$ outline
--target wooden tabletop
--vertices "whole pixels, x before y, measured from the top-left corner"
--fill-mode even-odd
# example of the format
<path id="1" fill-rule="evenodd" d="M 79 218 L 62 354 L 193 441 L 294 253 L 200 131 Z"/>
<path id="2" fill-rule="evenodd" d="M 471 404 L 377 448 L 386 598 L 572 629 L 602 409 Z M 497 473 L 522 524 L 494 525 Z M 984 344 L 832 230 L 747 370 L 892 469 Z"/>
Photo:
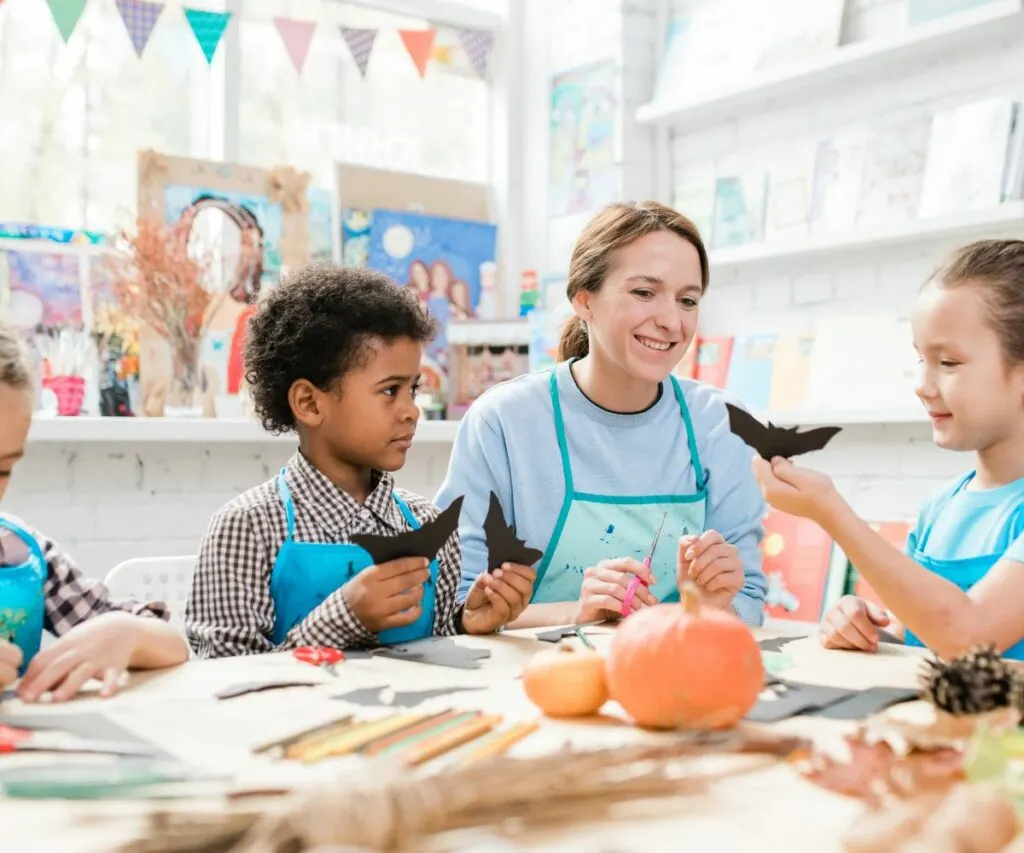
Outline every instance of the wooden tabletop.
<path id="1" fill-rule="evenodd" d="M 253 755 L 252 747 L 351 712 L 368 717 L 388 711 L 349 704 L 333 697 L 358 687 L 389 686 L 400 691 L 457 686 L 483 689 L 426 699 L 416 710 L 481 709 L 504 714 L 506 721 L 538 718 L 539 712 L 525 697 L 518 676 L 526 660 L 552 645 L 537 641 L 533 630 L 484 637 L 458 637 L 458 643 L 491 651 L 480 669 L 464 670 L 379 658 L 349 660 L 339 666 L 337 677 L 281 654 L 192 662 L 165 672 L 135 674 L 117 697 L 105 701 L 87 694 L 65 705 L 25 706 L 16 701 L 4 702 L 3 713 L 42 712 L 53 715 L 99 711 L 181 759 L 207 770 L 234 774 L 238 786 L 271 787 L 312 784 L 337 775 L 341 762 L 365 761 L 361 758 L 336 759 L 308 765 Z M 835 795 L 803 780 L 791 767 L 779 764 L 720 780 L 706 793 L 687 800 L 685 809 L 674 800 L 670 814 L 521 836 L 511 847 L 500 847 L 495 840 L 476 847 L 438 847 L 434 849 L 643 851 L 699 849 L 765 853 L 828 853 L 841 850 L 839 837 L 862 807 L 857 801 Z M 37 801 L 0 798 L 0 821 L 11 850 L 107 852 L 139 830 L 141 814 L 161 803 L 114 801 Z M 777 625 L 757 631 L 759 639 L 787 634 L 797 637 L 783 649 L 794 665 L 782 674 L 787 679 L 856 688 L 879 685 L 914 686 L 921 661 L 921 650 L 886 645 L 875 655 L 823 650 L 814 636 L 799 637 L 804 626 Z M 541 729 L 514 747 L 514 754 L 536 754 L 564 746 L 612 746 L 661 736 L 623 724 L 619 707 L 611 702 L 602 710 L 605 718 L 574 722 L 544 719 Z M 292 677 L 320 681 L 319 686 L 276 690 L 225 700 L 215 699 L 216 691 L 243 682 Z M 818 739 L 839 739 L 854 723 L 799 716 L 772 727 Z M 19 762 L 53 760 L 25 754 L 0 757 L 0 770 Z M 586 629 L 599 650 L 607 644 L 612 628 Z M 206 797 L 201 807 L 218 808 L 218 798 Z"/>

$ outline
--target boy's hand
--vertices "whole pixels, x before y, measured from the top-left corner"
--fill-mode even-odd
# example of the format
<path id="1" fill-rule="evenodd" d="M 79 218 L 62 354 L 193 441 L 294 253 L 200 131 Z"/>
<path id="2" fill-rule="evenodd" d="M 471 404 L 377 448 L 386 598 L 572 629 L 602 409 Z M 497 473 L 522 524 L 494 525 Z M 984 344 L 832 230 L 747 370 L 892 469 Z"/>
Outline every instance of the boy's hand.
<path id="1" fill-rule="evenodd" d="M 745 576 L 743 564 L 737 547 L 724 540 L 719 532 L 710 529 L 699 536 L 689 535 L 680 537 L 677 554 L 677 585 L 681 591 L 686 580 L 694 582 L 701 590 L 708 604 L 723 609 L 727 609 L 743 585 Z"/>
<path id="2" fill-rule="evenodd" d="M 517 619 L 528 605 L 532 596 L 536 573 L 534 569 L 521 565 L 507 563 L 492 573 L 480 573 L 474 582 L 468 594 L 462 616 L 462 627 L 466 634 L 487 634 L 495 632 L 504 625 Z"/>
<path id="3" fill-rule="evenodd" d="M 33 658 L 17 689 L 18 696 L 25 702 L 36 702 L 43 694 L 52 691 L 52 701 L 59 702 L 70 700 L 90 678 L 97 678 L 103 682 L 100 695 L 111 696 L 117 691 L 120 678 L 129 665 L 137 643 L 136 627 L 141 617 L 123 612 L 109 612 L 80 623 Z"/>
<path id="4" fill-rule="evenodd" d="M 15 681 L 18 676 L 18 670 L 22 662 L 23 655 L 19 647 L 7 641 L 0 641 L 0 688 L 6 687 Z"/>
<path id="5" fill-rule="evenodd" d="M 824 648 L 877 652 L 880 639 L 879 629 L 888 626 L 891 620 L 887 612 L 876 604 L 852 595 L 845 595 L 830 608 L 821 622 L 819 633 L 820 642 Z"/>
<path id="6" fill-rule="evenodd" d="M 425 582 L 430 579 L 429 562 L 420 556 L 395 560 L 366 568 L 341 587 L 342 593 L 350 609 L 364 627 L 374 633 L 411 624 L 419 618 Z"/>

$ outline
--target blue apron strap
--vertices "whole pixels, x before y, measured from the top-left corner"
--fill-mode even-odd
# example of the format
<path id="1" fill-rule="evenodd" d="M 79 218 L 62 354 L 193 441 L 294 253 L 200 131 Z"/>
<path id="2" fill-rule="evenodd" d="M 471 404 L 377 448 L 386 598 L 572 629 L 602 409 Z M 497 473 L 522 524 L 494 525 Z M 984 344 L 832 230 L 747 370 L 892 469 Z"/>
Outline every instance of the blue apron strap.
<path id="1" fill-rule="evenodd" d="M 392 496 L 395 503 L 413 531 L 419 529 L 421 525 L 406 503 L 397 493 L 393 491 Z"/>
<path id="2" fill-rule="evenodd" d="M 48 564 L 42 549 L 37 539 L 27 530 L 16 524 L 5 517 L 0 516 L 0 526 L 14 534 L 20 538 L 30 550 L 31 554 L 38 562 L 41 569 L 45 576 L 49 571 Z"/>
<path id="3" fill-rule="evenodd" d="M 704 491 L 707 484 L 707 475 L 702 466 L 697 446 L 696 439 L 687 405 L 686 405 L 681 385 L 674 375 L 670 375 L 676 397 L 685 425 L 687 433 L 687 440 L 698 491 Z"/>
<path id="4" fill-rule="evenodd" d="M 282 468 L 277 478 L 277 489 L 286 513 L 287 523 L 287 530 L 286 541 L 293 539 L 295 529 L 295 509 L 291 493 L 286 481 L 286 469 Z"/>
<path id="5" fill-rule="evenodd" d="M 556 375 L 557 368 L 553 368 L 550 375 L 550 394 L 552 402 L 555 428 L 560 453 L 567 499 L 573 492 L 573 486 L 570 462 L 561 407 L 560 406 Z"/>

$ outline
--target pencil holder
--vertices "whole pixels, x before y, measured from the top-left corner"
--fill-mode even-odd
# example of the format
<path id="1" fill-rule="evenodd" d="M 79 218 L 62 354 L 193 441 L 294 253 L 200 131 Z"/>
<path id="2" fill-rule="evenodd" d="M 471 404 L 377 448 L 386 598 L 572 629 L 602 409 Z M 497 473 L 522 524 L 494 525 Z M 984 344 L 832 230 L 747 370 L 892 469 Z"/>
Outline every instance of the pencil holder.
<path id="1" fill-rule="evenodd" d="M 29 663 L 39 650 L 44 626 L 44 584 L 47 573 L 47 563 L 37 540 L 13 518 L 0 514 L 0 641 L 10 642 L 22 650 L 22 660 L 19 675 L 23 674 Z"/>
<path id="2" fill-rule="evenodd" d="M 58 416 L 77 416 L 81 412 L 85 391 L 85 382 L 83 377 L 77 376 L 54 376 L 44 379 L 43 385 L 54 392 L 57 399 L 58 409 Z"/>

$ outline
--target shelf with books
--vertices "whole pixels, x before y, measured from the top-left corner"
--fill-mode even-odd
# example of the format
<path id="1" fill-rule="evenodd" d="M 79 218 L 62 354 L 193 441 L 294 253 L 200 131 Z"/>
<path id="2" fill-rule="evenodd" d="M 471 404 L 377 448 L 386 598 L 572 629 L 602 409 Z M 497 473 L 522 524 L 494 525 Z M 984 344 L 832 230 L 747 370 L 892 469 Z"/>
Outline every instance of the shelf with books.
<path id="1" fill-rule="evenodd" d="M 30 442 L 69 443 L 85 443 L 107 442 L 119 444 L 148 443 L 293 443 L 297 440 L 293 434 L 276 436 L 265 431 L 258 422 L 243 419 L 185 418 L 52 417 L 39 415 L 34 419 L 29 437 Z M 454 439 L 459 422 L 423 420 L 419 423 L 414 444 L 450 444 Z"/>
<path id="2" fill-rule="evenodd" d="M 840 47 L 817 60 L 795 67 L 760 73 L 752 81 L 696 98 L 688 98 L 686 85 L 667 87 L 669 91 L 679 94 L 679 98 L 665 98 L 640 106 L 635 115 L 637 123 L 670 127 L 687 124 L 731 119 L 742 111 L 779 107 L 788 102 L 827 94 L 843 82 L 885 78 L 902 68 L 942 57 L 953 49 L 985 43 L 994 38 L 1008 38 L 1024 33 L 1024 11 L 1021 0 L 994 0 L 988 4 L 926 23 L 911 26 L 891 36 L 874 38 Z"/>
<path id="3" fill-rule="evenodd" d="M 980 237 L 1012 236 L 1024 237 L 1024 201 L 1012 201 L 984 210 L 968 211 L 954 215 L 923 218 L 879 228 L 846 232 L 811 234 L 800 239 L 748 243 L 744 245 L 713 250 L 709 253 L 712 270 L 751 264 L 839 253 L 849 251 L 952 238 L 965 242 Z"/>

